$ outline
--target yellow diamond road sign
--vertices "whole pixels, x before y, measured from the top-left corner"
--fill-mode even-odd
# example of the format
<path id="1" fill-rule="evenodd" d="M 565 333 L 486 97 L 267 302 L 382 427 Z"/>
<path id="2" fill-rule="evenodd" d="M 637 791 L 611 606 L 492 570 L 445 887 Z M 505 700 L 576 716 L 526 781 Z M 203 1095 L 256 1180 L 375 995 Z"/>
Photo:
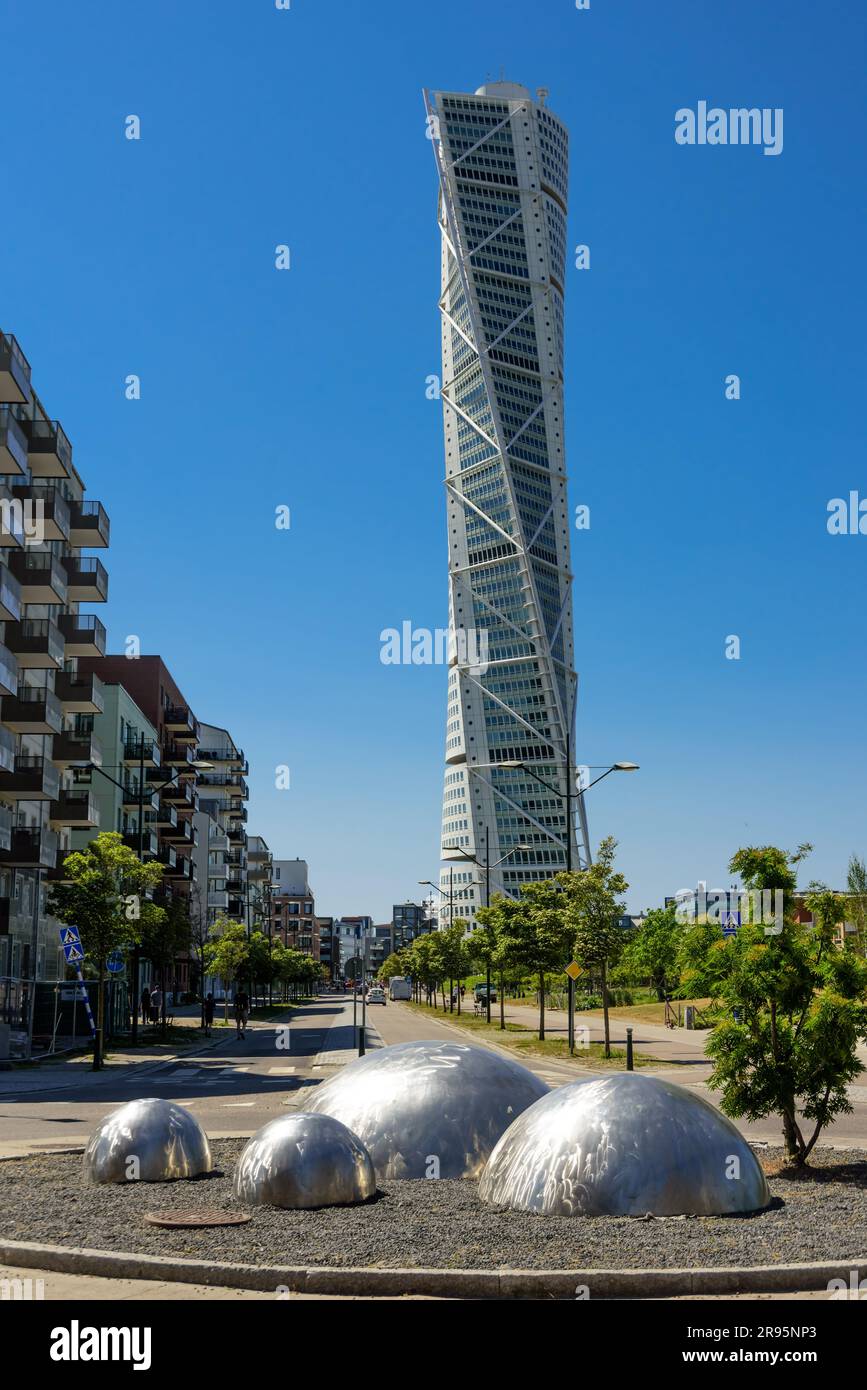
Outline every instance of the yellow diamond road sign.
<path id="1" fill-rule="evenodd" d="M 575 960 L 572 960 L 566 968 L 566 973 L 574 982 L 582 972 L 582 970 Z"/>

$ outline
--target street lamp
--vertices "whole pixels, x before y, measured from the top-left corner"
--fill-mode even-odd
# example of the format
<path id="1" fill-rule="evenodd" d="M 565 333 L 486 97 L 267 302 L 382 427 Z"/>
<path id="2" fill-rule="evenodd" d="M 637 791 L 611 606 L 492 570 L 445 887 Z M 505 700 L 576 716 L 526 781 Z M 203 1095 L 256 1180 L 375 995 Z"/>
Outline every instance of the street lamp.
<path id="1" fill-rule="evenodd" d="M 504 855 L 493 864 L 490 863 L 489 826 L 486 824 L 486 857 L 484 863 L 475 856 L 464 851 L 460 852 L 458 857 L 474 863 L 479 867 L 485 869 L 485 907 L 490 906 L 490 876 L 491 870 L 496 868 L 515 853 L 523 851 L 533 852 L 533 847 L 522 843 L 515 845 Z M 486 961 L 486 1022 L 490 1026 L 491 1018 L 490 998 L 491 984 L 490 961 Z M 501 996 L 501 1016 L 503 1009 L 503 1001 Z"/>
<path id="2" fill-rule="evenodd" d="M 139 740 L 138 819 L 138 859 L 144 863 L 144 806 L 145 798 L 144 763 L 146 738 L 142 733 Z M 138 1039 L 138 1024 L 140 947 L 136 944 L 133 949 L 132 1014 L 131 1042 L 134 1047 Z M 124 784 L 107 773 L 101 765 L 91 762 L 85 765 L 84 769 L 90 772 L 97 771 L 124 794 L 129 790 Z M 158 786 L 150 786 L 148 792 L 149 799 L 157 795 L 176 780 L 179 774 L 176 768 L 170 777 Z M 213 769 L 214 764 L 200 760 L 194 760 L 188 765 L 196 771 L 208 771 Z M 97 1057 L 95 1056 L 93 1069 L 97 1069 Z M 102 1040 L 98 1041 L 96 1052 L 98 1053 Z"/>

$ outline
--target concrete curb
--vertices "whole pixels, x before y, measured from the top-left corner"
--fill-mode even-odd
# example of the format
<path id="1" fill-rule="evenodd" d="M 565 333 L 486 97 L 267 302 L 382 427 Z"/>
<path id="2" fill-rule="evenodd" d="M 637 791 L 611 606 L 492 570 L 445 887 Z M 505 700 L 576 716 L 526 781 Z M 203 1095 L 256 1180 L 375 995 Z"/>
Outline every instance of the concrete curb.
<path id="1" fill-rule="evenodd" d="M 493 1270 L 391 1269 L 364 1267 L 318 1267 L 234 1264 L 34 1243 L 0 1240 L 0 1263 L 72 1274 L 200 1284 L 276 1293 L 278 1289 L 307 1294 L 382 1297 L 416 1295 L 458 1299 L 493 1299 L 664 1298 L 703 1294 L 722 1295 L 750 1292 L 790 1292 L 826 1289 L 831 1279 L 842 1279 L 847 1286 L 854 1269 L 859 1279 L 867 1276 L 867 1257 L 846 1261 L 720 1269 L 568 1270 L 542 1271 L 506 1269 Z"/>

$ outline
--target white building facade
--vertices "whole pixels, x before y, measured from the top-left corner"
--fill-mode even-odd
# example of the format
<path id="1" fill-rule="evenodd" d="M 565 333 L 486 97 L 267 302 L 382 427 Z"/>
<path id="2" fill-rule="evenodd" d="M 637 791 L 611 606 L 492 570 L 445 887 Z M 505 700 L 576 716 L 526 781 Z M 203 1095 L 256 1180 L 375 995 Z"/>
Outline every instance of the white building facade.
<path id="1" fill-rule="evenodd" d="M 550 877 L 567 866 L 567 834 L 573 868 L 589 861 L 583 803 L 576 799 L 580 833 L 567 824 L 566 779 L 572 776 L 577 680 L 574 657 L 563 396 L 563 337 L 567 234 L 567 131 L 538 98 L 517 84 L 496 81 L 474 93 L 426 92 L 428 125 L 440 178 L 442 381 L 449 561 L 449 625 L 456 635 L 449 673 L 441 852 L 441 924 L 460 916 L 472 923 L 485 895 L 485 864 L 491 862 L 490 891 L 516 895 L 522 884 Z"/>

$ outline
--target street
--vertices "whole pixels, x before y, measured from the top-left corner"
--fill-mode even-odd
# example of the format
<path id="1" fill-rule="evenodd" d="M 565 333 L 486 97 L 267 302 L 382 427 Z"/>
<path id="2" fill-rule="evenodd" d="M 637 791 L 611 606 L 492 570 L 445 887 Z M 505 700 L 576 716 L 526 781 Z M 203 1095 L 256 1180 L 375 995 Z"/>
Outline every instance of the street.
<path id="1" fill-rule="evenodd" d="M 171 1099 L 191 1109 L 210 1137 L 247 1136 L 289 1107 L 302 1109 L 309 1090 L 357 1055 L 352 996 L 325 995 L 288 1011 L 282 1020 L 252 1022 L 244 1040 L 237 1038 L 234 1024 L 214 1030 L 214 1038 L 195 1054 L 121 1066 L 93 1074 L 85 1064 L 60 1064 L 0 1074 L 0 1156 L 40 1149 L 84 1146 L 95 1123 L 108 1112 L 132 1099 L 149 1096 Z M 636 1024 L 635 1047 L 670 1060 L 642 1070 L 691 1088 L 715 1102 L 706 1082 L 710 1069 L 703 1056 L 704 1034 Z M 498 1046 L 449 1022 L 447 1014 L 429 1015 L 401 1003 L 368 1007 L 367 1048 L 426 1038 Z M 848 1089 L 854 1110 L 823 1132 L 822 1142 L 851 1147 L 867 1144 L 867 1084 L 855 1084 Z M 552 1087 L 588 1074 L 580 1065 L 580 1054 L 576 1061 L 526 1057 L 518 1058 Z M 738 1127 L 752 1140 L 780 1143 L 780 1122 L 772 1118 L 752 1124 L 738 1121 Z M 601 1019 L 579 1016 L 595 1042 L 601 1035 Z M 509 1017 L 532 1023 L 535 1010 L 509 1007 Z M 612 1041 L 622 1047 L 625 1035 L 623 1022 L 612 1018 Z M 549 1022 L 553 1034 L 566 1020 L 552 1011 Z"/>

